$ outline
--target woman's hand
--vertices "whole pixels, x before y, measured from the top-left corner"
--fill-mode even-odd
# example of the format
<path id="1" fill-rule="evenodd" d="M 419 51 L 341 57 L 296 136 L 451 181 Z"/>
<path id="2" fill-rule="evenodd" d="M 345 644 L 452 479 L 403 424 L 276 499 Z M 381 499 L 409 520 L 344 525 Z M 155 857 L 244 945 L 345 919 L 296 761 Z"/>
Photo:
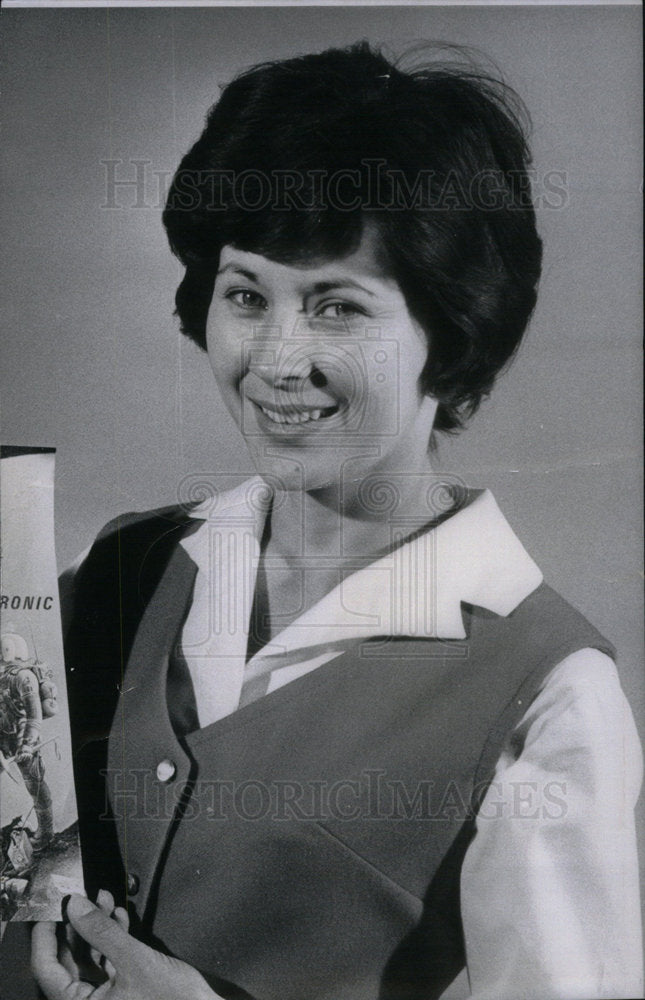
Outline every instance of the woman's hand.
<path id="1" fill-rule="evenodd" d="M 128 935 L 126 911 L 114 910 L 110 893 L 100 893 L 97 907 L 81 895 L 73 895 L 68 903 L 67 914 L 72 931 L 63 947 L 59 947 L 55 922 L 39 922 L 34 927 L 32 937 L 32 972 L 48 1000 L 118 1000 L 177 1000 L 184 997 L 194 1000 L 220 1000 L 199 973 L 187 964 L 155 951 Z M 96 978 L 86 979 L 87 970 L 75 957 L 75 949 L 78 939 L 89 947 L 94 960 L 94 971 L 98 973 L 104 956 L 104 981 L 96 986 Z"/>
<path id="2" fill-rule="evenodd" d="M 113 971 L 110 965 L 103 956 L 79 936 L 71 923 L 66 918 L 64 923 L 51 924 L 56 938 L 56 954 L 58 962 L 69 975 L 73 983 L 81 981 L 94 986 L 100 985 L 108 979 Z M 129 919 L 126 909 L 116 908 L 112 894 L 102 889 L 98 894 L 97 905 L 106 916 L 112 918 L 127 932 L 129 928 Z M 31 948 L 35 959 L 35 948 Z M 66 916 L 64 900 L 64 916 Z M 44 931 L 37 932 L 42 935 Z M 76 991 L 83 995 L 82 991 Z"/>

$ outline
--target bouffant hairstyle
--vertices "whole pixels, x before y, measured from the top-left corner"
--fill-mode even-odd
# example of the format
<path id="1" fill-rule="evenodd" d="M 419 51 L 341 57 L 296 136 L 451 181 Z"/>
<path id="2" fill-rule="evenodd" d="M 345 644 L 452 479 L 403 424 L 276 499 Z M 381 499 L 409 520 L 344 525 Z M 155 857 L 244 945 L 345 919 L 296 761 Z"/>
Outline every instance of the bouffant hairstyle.
<path id="1" fill-rule="evenodd" d="M 358 247 L 366 220 L 376 225 L 383 262 L 399 284 L 410 310 L 427 332 L 429 349 L 421 387 L 439 401 L 435 430 L 458 429 L 475 410 L 517 348 L 535 303 L 541 264 L 541 241 L 537 234 L 529 178 L 530 157 L 526 137 L 526 112 L 518 97 L 501 80 L 471 64 L 431 61 L 406 71 L 364 42 L 352 46 L 254 66 L 231 81 L 208 114 L 204 132 L 181 162 L 170 187 L 163 218 L 172 251 L 187 268 L 175 299 L 183 333 L 205 349 L 206 323 L 221 248 L 226 244 L 295 266 L 345 256 Z"/>

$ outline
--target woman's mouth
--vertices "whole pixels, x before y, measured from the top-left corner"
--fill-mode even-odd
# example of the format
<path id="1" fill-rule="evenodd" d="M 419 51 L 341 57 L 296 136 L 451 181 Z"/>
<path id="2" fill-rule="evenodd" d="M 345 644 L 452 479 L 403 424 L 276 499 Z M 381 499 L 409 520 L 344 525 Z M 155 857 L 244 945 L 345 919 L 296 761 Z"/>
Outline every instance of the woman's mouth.
<path id="1" fill-rule="evenodd" d="M 296 409 L 291 410 L 285 409 L 278 410 L 261 404 L 256 404 L 262 412 L 268 419 L 277 424 L 282 424 L 299 425 L 321 420 L 331 416 L 338 412 L 339 407 L 337 405 L 324 408 Z"/>

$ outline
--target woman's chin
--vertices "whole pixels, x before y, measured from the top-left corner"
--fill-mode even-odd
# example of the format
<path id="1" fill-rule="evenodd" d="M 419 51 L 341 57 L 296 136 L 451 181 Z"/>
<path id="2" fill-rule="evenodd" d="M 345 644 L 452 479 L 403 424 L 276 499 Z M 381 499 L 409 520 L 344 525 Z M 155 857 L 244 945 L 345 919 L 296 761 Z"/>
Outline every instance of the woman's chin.
<path id="1" fill-rule="evenodd" d="M 314 461 L 306 462 L 290 457 L 280 455 L 260 458 L 254 457 L 254 463 L 258 474 L 275 490 L 291 493 L 298 492 L 312 492 L 324 489 L 331 486 L 338 485 L 338 468 L 333 471 L 326 470 Z"/>

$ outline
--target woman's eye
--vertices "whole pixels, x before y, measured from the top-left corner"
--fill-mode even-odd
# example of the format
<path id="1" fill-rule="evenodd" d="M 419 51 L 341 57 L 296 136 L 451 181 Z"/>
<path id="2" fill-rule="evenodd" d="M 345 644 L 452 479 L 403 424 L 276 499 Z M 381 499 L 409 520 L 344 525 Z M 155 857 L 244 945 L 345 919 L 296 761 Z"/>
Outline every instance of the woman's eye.
<path id="1" fill-rule="evenodd" d="M 263 310 L 267 308 L 267 303 L 263 296 L 258 292 L 247 289 L 233 289 L 226 294 L 226 298 L 234 303 L 241 308 L 247 310 Z"/>
<path id="2" fill-rule="evenodd" d="M 340 319 L 351 318 L 358 315 L 365 315 L 364 311 L 359 307 L 351 303 L 345 302 L 334 302 L 320 306 L 316 313 L 317 317 Z"/>

